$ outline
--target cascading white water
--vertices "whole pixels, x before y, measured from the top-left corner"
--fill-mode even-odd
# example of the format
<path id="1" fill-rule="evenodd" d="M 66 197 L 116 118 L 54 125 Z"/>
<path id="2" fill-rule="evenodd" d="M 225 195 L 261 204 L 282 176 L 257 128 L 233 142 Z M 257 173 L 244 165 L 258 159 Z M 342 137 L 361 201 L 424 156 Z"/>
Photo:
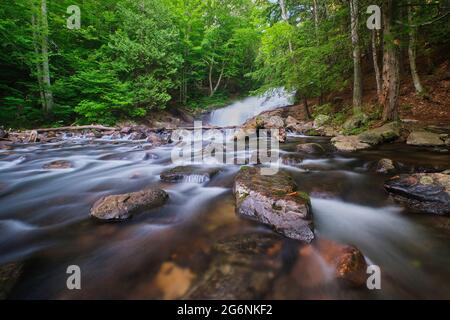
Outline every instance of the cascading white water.
<path id="1" fill-rule="evenodd" d="M 212 112 L 209 120 L 210 124 L 217 126 L 231 126 L 243 124 L 247 120 L 263 112 L 281 107 L 292 105 L 294 96 L 293 92 L 287 92 L 283 87 L 266 93 L 261 96 L 249 97 L 234 103 L 224 108 L 216 110 Z"/>

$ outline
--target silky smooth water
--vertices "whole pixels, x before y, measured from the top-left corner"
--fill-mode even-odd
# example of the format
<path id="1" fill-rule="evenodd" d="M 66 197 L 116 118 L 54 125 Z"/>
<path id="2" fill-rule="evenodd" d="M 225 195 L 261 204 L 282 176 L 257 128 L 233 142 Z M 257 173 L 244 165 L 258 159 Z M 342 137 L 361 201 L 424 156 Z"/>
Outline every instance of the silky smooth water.
<path id="1" fill-rule="evenodd" d="M 220 166 L 221 172 L 209 181 L 196 177 L 177 184 L 162 183 L 159 178 L 160 172 L 174 166 L 170 159 L 171 145 L 146 151 L 141 144 L 124 141 L 111 142 L 79 140 L 50 144 L 17 145 L 14 150 L 0 151 L 0 264 L 21 261 L 24 265 L 23 273 L 10 298 L 49 298 L 53 299 L 82 298 L 165 298 L 165 286 L 171 287 L 173 282 L 154 281 L 163 263 L 177 259 L 184 270 L 172 281 L 194 283 L 207 269 L 215 253 L 209 249 L 219 240 L 236 234 L 273 231 L 257 223 L 236 217 L 231 187 L 239 166 L 232 165 Z M 313 141 L 322 144 L 328 151 L 325 155 L 307 157 L 301 162 L 284 164 L 281 169 L 292 173 L 300 189 L 311 194 L 317 239 L 325 238 L 358 246 L 370 262 L 379 265 L 382 271 L 382 290 L 354 289 L 327 285 L 308 287 L 307 283 L 317 272 L 326 279 L 330 274 L 317 252 L 293 267 L 287 266 L 263 298 L 292 299 L 327 298 L 450 298 L 450 233 L 448 217 L 414 214 L 390 201 L 382 186 L 386 176 L 374 173 L 371 167 L 379 158 L 388 157 L 401 163 L 404 171 L 427 170 L 442 170 L 450 166 L 450 155 L 401 145 L 388 145 L 381 148 L 357 153 L 343 154 L 332 152 L 327 138 L 290 137 L 282 147 L 282 156 L 299 156 L 295 151 L 296 143 Z M 101 223 L 89 217 L 89 209 L 98 198 L 105 195 L 136 191 L 149 186 L 158 186 L 169 192 L 170 200 L 163 207 L 136 215 L 130 220 L 118 223 Z M 66 287 L 67 265 L 80 265 L 82 272 L 82 290 L 69 291 Z M 74 164 L 74 168 L 59 170 L 42 170 L 44 163 L 60 159 L 69 160 Z M 302 244 L 289 242 L 289 246 Z"/>

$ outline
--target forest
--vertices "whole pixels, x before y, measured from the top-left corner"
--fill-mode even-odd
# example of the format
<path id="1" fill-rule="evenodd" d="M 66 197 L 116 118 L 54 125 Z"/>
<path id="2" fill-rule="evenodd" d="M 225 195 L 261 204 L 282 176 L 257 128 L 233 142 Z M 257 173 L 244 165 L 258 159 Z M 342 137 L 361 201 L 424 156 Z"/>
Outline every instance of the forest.
<path id="1" fill-rule="evenodd" d="M 422 85 L 417 65 L 418 58 L 426 62 L 428 71 L 434 67 L 435 57 L 449 51 L 448 1 L 378 1 L 228 0 L 87 0 L 79 1 L 80 28 L 68 28 L 72 14 L 69 1 L 46 1 L 21 0 L 0 3 L 2 49 L 0 58 L 1 114 L 0 122 L 6 127 L 58 126 L 72 124 L 113 124 L 120 120 L 150 117 L 153 112 L 166 108 L 185 107 L 191 110 L 222 106 L 231 99 L 282 87 L 295 91 L 299 103 L 316 97 L 322 105 L 327 97 L 353 85 L 353 106 L 356 110 L 362 106 L 364 77 L 376 79 L 379 104 L 386 105 L 384 119 L 395 119 L 400 75 L 412 79 L 417 94 L 426 96 L 427 88 Z M 369 29 L 366 25 L 371 14 L 366 11 L 371 4 L 387 7 L 382 18 L 386 23 L 383 30 Z"/>

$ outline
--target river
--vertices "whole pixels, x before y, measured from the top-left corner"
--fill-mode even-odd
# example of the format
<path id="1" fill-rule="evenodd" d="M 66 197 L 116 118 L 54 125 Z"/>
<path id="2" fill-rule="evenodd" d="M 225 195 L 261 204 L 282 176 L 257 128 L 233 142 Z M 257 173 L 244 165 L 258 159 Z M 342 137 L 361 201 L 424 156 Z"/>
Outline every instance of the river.
<path id="1" fill-rule="evenodd" d="M 158 176 L 162 171 L 173 166 L 170 155 L 173 144 L 147 150 L 144 142 L 118 141 L 92 141 L 80 139 L 50 144 L 16 145 L 14 150 L 0 150 L 0 265 L 17 260 L 24 263 L 23 273 L 10 298 L 27 299 L 159 298 L 178 297 L 164 289 L 174 284 L 154 279 L 166 261 L 179 260 L 180 272 L 172 279 L 178 283 L 189 283 L 206 271 L 214 254 L 210 249 L 218 240 L 238 234 L 271 232 L 267 227 L 236 217 L 232 192 L 233 179 L 239 169 L 238 165 L 222 165 L 220 173 L 208 181 L 193 179 L 177 184 L 163 183 Z M 400 163 L 404 171 L 447 169 L 450 163 L 450 155 L 397 144 L 391 144 L 359 153 L 341 154 L 333 151 L 328 138 L 290 135 L 286 144 L 281 145 L 281 158 L 296 158 L 295 146 L 302 142 L 317 142 L 328 151 L 323 155 L 306 157 L 301 161 L 285 161 L 281 168 L 292 174 L 300 189 L 310 193 L 317 237 L 357 246 L 365 255 L 369 263 L 380 266 L 382 273 L 382 290 L 355 289 L 326 285 L 307 286 L 308 273 L 291 267 L 293 261 L 285 260 L 286 266 L 271 287 L 261 298 L 293 299 L 386 298 L 450 298 L 450 235 L 448 218 L 412 213 L 390 201 L 383 188 L 386 176 L 374 172 L 372 165 L 382 158 L 389 158 Z M 168 192 L 171 200 L 163 207 L 135 216 L 128 221 L 117 223 L 100 223 L 89 216 L 90 207 L 100 196 L 136 191 L 148 186 L 158 186 Z M 79 265 L 82 271 L 82 290 L 69 291 L 66 287 L 68 265 Z M 72 161 L 73 168 L 58 170 L 45 170 L 43 164 L 60 159 Z M 302 246 L 286 240 L 288 246 Z"/>

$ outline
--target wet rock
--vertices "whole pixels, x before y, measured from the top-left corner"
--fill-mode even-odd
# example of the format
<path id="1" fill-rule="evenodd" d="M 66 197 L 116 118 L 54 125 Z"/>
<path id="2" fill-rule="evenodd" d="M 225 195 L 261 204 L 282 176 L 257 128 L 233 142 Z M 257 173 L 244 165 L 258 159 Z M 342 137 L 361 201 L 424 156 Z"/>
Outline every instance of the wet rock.
<path id="1" fill-rule="evenodd" d="M 447 136 L 441 138 L 441 135 L 439 134 L 426 131 L 415 131 L 411 132 L 407 139 L 407 144 L 411 145 L 422 146 L 441 146 L 445 145 L 445 137 Z"/>
<path id="2" fill-rule="evenodd" d="M 121 128 L 120 133 L 125 134 L 130 134 L 132 132 L 132 128 L 127 126 L 128 127 L 125 127 Z"/>
<path id="3" fill-rule="evenodd" d="M 279 116 L 271 116 L 266 119 L 264 125 L 265 128 L 280 128 L 284 127 L 284 123 L 283 119 Z"/>
<path id="4" fill-rule="evenodd" d="M 295 154 L 282 154 L 281 156 L 281 160 L 282 164 L 289 166 L 296 166 L 300 165 L 303 161 L 304 159 L 301 155 Z"/>
<path id="5" fill-rule="evenodd" d="M 23 265 L 20 263 L 10 263 L 5 265 L 0 266 L 0 300 L 4 300 L 7 299 L 11 291 L 12 290 L 22 274 L 23 269 Z"/>
<path id="6" fill-rule="evenodd" d="M 288 130 L 294 129 L 294 127 L 300 124 L 300 121 L 299 121 L 293 117 L 292 116 L 288 116 L 285 120 L 285 125 Z"/>
<path id="7" fill-rule="evenodd" d="M 1 128 L 0 129 L 0 139 L 6 139 L 8 136 L 8 132 L 7 132 Z"/>
<path id="8" fill-rule="evenodd" d="M 305 143 L 297 145 L 297 150 L 298 152 L 302 152 L 308 154 L 321 154 L 325 152 L 325 150 L 320 144 L 314 143 Z"/>
<path id="9" fill-rule="evenodd" d="M 221 170 L 219 168 L 199 166 L 180 166 L 165 171 L 160 174 L 161 181 L 174 183 L 179 182 L 186 182 L 203 183 L 208 181 Z"/>
<path id="10" fill-rule="evenodd" d="M 163 138 L 162 136 L 154 132 L 148 132 L 147 135 L 147 142 L 151 143 L 153 147 L 155 147 L 163 145 L 168 143 L 169 142 L 168 139 Z"/>
<path id="11" fill-rule="evenodd" d="M 300 257 L 298 262 L 302 268 L 307 267 L 304 263 L 314 266 L 314 262 L 317 258 L 317 255 L 321 257 L 326 264 L 329 270 L 333 271 L 333 279 L 337 281 L 340 284 L 352 287 L 363 287 L 366 283 L 367 276 L 366 272 L 367 266 L 364 255 L 362 253 L 359 249 L 353 246 L 345 245 L 326 239 L 317 239 L 319 240 L 312 245 L 307 245 L 300 249 L 299 253 Z M 330 279 L 320 270 L 311 270 L 311 278 L 316 279 L 314 285 L 320 282 L 325 282 Z M 301 268 L 297 267 L 298 272 L 302 272 Z M 303 279 L 305 280 L 310 281 L 310 279 Z"/>
<path id="12" fill-rule="evenodd" d="M 46 164 L 44 164 L 43 168 L 46 169 L 65 169 L 72 168 L 73 166 L 71 162 L 66 160 L 57 160 Z"/>
<path id="13" fill-rule="evenodd" d="M 385 174 L 393 172 L 396 168 L 394 163 L 391 159 L 383 158 L 384 159 L 380 159 L 377 163 L 376 170 L 376 172 Z"/>
<path id="14" fill-rule="evenodd" d="M 162 293 L 163 299 L 168 300 L 176 299 L 182 297 L 186 293 L 196 275 L 188 268 L 183 268 L 172 262 L 166 262 L 162 264 L 162 265 L 155 279 L 156 285 Z"/>
<path id="15" fill-rule="evenodd" d="M 263 129 L 270 129 L 274 130 L 274 136 L 279 142 L 284 143 L 287 137 L 283 119 L 278 116 L 270 116 L 270 114 L 261 114 L 249 120 L 235 133 L 235 137 L 239 139 L 243 139 L 247 135 L 251 135 L 254 130 Z"/>
<path id="16" fill-rule="evenodd" d="M 400 136 L 400 126 L 394 122 L 386 124 L 381 127 L 374 129 L 369 130 L 362 133 L 358 136 L 360 141 L 364 143 L 367 143 L 371 145 L 377 145 L 382 143 L 391 142 L 399 138 Z"/>
<path id="17" fill-rule="evenodd" d="M 0 149 L 7 150 L 12 150 L 15 148 L 9 143 L 7 143 L 0 141 Z"/>
<path id="18" fill-rule="evenodd" d="M 281 269 L 281 258 L 282 241 L 278 236 L 271 234 L 256 234 L 250 234 L 238 235 L 218 242 L 213 247 L 215 257 L 207 271 L 203 273 L 201 278 L 196 282 L 186 296 L 183 297 L 186 299 L 213 299 L 240 300 L 261 299 L 270 291 L 272 283 Z"/>
<path id="19" fill-rule="evenodd" d="M 370 145 L 361 141 L 358 136 L 337 136 L 331 140 L 331 142 L 338 151 L 346 152 L 350 152 L 360 150 L 367 149 L 371 147 Z"/>
<path id="20" fill-rule="evenodd" d="M 443 172 L 440 173 L 450 175 L 450 169 L 446 169 L 448 170 L 444 170 Z"/>
<path id="21" fill-rule="evenodd" d="M 90 215 L 98 219 L 108 221 L 118 221 L 128 219 L 134 214 L 161 206 L 168 200 L 168 194 L 163 190 L 159 189 L 149 188 L 136 192 L 124 194 L 107 196 L 100 199 L 94 204 L 90 211 Z"/>
<path id="22" fill-rule="evenodd" d="M 385 183 L 385 188 L 394 198 L 394 199 L 416 211 L 437 214 L 450 214 L 450 175 L 441 173 L 418 173 L 410 175 L 404 174 L 393 177 Z"/>
<path id="23" fill-rule="evenodd" d="M 233 191 L 235 195 L 236 211 L 239 215 L 258 221 L 272 227 L 277 232 L 293 239 L 309 242 L 314 238 L 311 208 L 309 196 L 305 193 L 296 190 L 296 186 L 291 176 L 284 172 L 279 172 L 274 175 L 261 175 L 259 169 L 254 167 L 242 167 L 235 179 Z"/>

